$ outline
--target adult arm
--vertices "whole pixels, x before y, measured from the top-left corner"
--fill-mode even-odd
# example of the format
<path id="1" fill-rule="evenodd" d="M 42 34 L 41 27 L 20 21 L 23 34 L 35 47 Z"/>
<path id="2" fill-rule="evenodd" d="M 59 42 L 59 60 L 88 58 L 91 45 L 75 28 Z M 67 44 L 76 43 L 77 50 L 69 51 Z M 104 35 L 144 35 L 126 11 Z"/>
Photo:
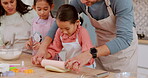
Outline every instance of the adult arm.
<path id="1" fill-rule="evenodd" d="M 116 17 L 116 27 L 117 29 L 116 34 L 116 38 L 106 43 L 106 45 L 109 50 L 109 54 L 113 54 L 125 49 L 130 46 L 131 42 L 133 39 L 133 32 L 132 30 L 134 25 L 133 10 L 132 0 L 111 0 L 111 7 Z M 108 11 L 105 11 L 106 7 L 104 7 L 103 3 L 98 3 L 91 6 L 90 7 L 94 9 L 89 9 L 89 11 L 91 14 L 93 18 L 97 19 L 101 19 L 105 18 L 107 14 L 105 13 Z M 86 13 L 85 12 L 85 8 L 84 4 L 81 3 L 80 0 L 72 0 L 70 4 L 74 6 L 75 6 L 75 7 L 79 13 L 82 12 Z M 98 10 L 98 6 L 100 7 Z M 100 11 L 101 9 L 101 13 Z"/>
<path id="2" fill-rule="evenodd" d="M 115 6 L 114 6 L 115 8 L 116 20 L 116 24 L 117 32 L 116 37 L 113 41 L 112 39 L 111 41 L 106 43 L 106 44 L 109 49 L 111 54 L 113 54 L 124 49 L 128 48 L 130 45 L 133 39 L 133 29 L 134 23 L 133 25 L 134 21 L 133 14 L 133 9 L 132 0 L 116 0 Z"/>
<path id="3" fill-rule="evenodd" d="M 100 46 L 96 48 L 98 52 L 97 54 L 98 58 L 100 56 L 106 56 L 110 54 L 113 54 L 124 49 L 125 49 L 130 46 L 131 42 L 133 39 L 133 34 L 132 30 L 134 25 L 133 12 L 132 0 L 113 0 L 117 2 L 116 3 L 114 6 L 114 10 L 116 17 L 116 21 L 117 35 L 116 33 L 117 37 L 115 39 L 108 42 L 104 45 Z M 90 50 L 89 50 L 85 52 L 80 54 L 79 56 L 72 58 L 73 59 L 68 61 L 67 60 L 66 65 L 71 65 L 67 67 L 72 70 L 73 66 L 77 66 L 77 63 L 75 61 L 76 59 L 79 63 L 80 62 L 79 68 L 85 65 L 86 63 L 87 65 L 88 60 L 92 58 L 92 55 L 90 54 Z M 84 57 L 86 58 L 81 58 L 80 56 Z"/>

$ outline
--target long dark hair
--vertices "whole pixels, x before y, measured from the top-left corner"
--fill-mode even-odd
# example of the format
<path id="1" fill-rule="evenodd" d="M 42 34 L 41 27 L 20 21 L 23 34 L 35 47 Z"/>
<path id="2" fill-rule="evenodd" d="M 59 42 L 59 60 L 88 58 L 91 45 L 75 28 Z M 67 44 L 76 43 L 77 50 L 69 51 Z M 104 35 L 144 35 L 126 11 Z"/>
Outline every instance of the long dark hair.
<path id="1" fill-rule="evenodd" d="M 43 0 L 46 1 L 49 5 L 51 7 L 53 3 L 53 0 Z M 33 5 L 36 6 L 36 3 L 39 1 L 44 1 L 42 0 L 34 0 L 34 1 Z M 50 12 L 51 16 L 53 17 L 51 10 Z"/>
<path id="2" fill-rule="evenodd" d="M 74 6 L 67 4 L 63 4 L 65 5 L 60 6 L 57 13 L 56 18 L 57 19 L 64 22 L 67 21 L 68 21 L 73 24 L 77 21 L 75 20 L 78 20 L 78 15 L 77 11 Z"/>
<path id="3" fill-rule="evenodd" d="M 33 9 L 29 8 L 30 6 L 25 4 L 20 0 L 16 0 L 17 2 L 16 7 L 16 11 L 17 11 L 22 15 L 26 14 L 27 13 L 31 10 Z M 1 4 L 1 0 L 0 1 L 0 16 L 4 15 L 6 12 L 2 6 Z"/>

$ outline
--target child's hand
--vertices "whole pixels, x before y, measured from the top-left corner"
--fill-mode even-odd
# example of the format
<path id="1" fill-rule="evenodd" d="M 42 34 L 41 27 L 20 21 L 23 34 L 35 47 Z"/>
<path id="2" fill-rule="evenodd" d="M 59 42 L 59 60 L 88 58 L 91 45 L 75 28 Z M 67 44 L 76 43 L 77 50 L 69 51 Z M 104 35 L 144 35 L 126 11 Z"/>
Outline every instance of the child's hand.
<path id="1" fill-rule="evenodd" d="M 33 44 L 31 40 L 28 40 L 25 45 L 25 48 L 28 49 L 32 49 L 32 46 Z"/>
<path id="2" fill-rule="evenodd" d="M 31 60 L 33 64 L 38 65 L 40 65 L 42 60 L 45 58 L 46 58 L 47 53 L 46 55 L 47 51 L 38 51 L 32 58 Z"/>
<path id="3" fill-rule="evenodd" d="M 32 50 L 38 50 L 41 44 L 40 42 L 36 42 L 34 43 L 32 48 L 34 49 Z"/>

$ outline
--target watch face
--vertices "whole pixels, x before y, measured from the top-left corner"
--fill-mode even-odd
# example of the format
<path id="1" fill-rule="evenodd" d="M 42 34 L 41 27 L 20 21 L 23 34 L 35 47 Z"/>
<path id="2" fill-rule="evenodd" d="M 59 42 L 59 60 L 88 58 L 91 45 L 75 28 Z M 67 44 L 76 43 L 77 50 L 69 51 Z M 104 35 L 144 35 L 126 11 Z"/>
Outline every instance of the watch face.
<path id="1" fill-rule="evenodd" d="M 97 53 L 97 50 L 95 48 L 91 48 L 91 52 L 92 54 Z"/>

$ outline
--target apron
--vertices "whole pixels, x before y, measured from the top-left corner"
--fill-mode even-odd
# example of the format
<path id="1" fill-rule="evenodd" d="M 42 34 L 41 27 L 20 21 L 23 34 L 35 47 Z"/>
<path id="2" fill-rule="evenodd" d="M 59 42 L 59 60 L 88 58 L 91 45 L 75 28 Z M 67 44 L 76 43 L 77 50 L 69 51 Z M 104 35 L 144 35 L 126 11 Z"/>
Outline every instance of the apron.
<path id="1" fill-rule="evenodd" d="M 96 69 L 101 69 L 113 72 L 136 72 L 137 70 L 137 51 L 138 41 L 135 28 L 133 26 L 133 39 L 131 43 L 131 47 L 130 45 L 127 49 L 121 50 L 121 51 L 111 55 L 106 56 L 102 56 L 96 59 L 96 65 L 97 63 Z M 116 17 L 114 15 L 112 10 L 110 6 L 110 0 L 105 0 L 105 3 L 107 7 L 107 9 L 109 13 L 109 17 L 108 17 L 104 19 L 100 20 L 97 21 L 96 19 L 92 18 L 90 14 L 88 12 L 88 6 L 86 6 L 86 13 L 89 18 L 91 22 L 92 26 L 94 26 L 96 30 L 95 30 L 97 37 L 97 41 L 98 45 L 96 46 L 100 46 L 103 45 L 107 42 L 113 40 L 116 36 L 116 24 L 115 26 L 116 21 Z"/>
<path id="2" fill-rule="evenodd" d="M 82 52 L 82 48 L 80 44 L 79 45 L 78 37 L 78 35 L 75 42 L 65 43 L 62 42 L 63 47 L 62 51 L 59 53 L 59 60 L 63 61 L 67 61 L 66 60 L 76 56 L 80 54 Z M 94 64 L 87 66 L 85 67 L 95 68 L 95 61 Z M 62 41 L 62 37 L 60 37 L 61 41 Z"/>
<path id="3" fill-rule="evenodd" d="M 33 23 L 32 32 L 32 37 L 33 43 L 36 42 L 41 42 L 46 35 L 52 24 L 53 24 L 54 18 L 53 18 L 50 16 L 49 15 L 47 22 L 47 23 L 42 25 L 42 24 L 36 22 L 39 20 L 39 16 Z M 33 55 L 35 55 L 37 51 L 35 50 L 33 50 Z"/>
<path id="4" fill-rule="evenodd" d="M 27 42 L 30 36 L 30 33 L 29 32 L 31 31 L 31 27 L 30 22 L 29 24 L 25 18 L 24 20 L 23 16 L 21 17 L 19 13 L 15 13 L 14 15 L 18 17 L 17 19 L 10 21 L 6 23 L 3 24 L 6 25 L 2 27 L 2 31 L 1 32 L 3 43 L 6 44 L 7 43 L 9 47 L 7 48 L 16 48 L 21 49 L 25 46 L 26 40 Z M 13 21 L 19 21 L 17 23 L 13 23 Z"/>

